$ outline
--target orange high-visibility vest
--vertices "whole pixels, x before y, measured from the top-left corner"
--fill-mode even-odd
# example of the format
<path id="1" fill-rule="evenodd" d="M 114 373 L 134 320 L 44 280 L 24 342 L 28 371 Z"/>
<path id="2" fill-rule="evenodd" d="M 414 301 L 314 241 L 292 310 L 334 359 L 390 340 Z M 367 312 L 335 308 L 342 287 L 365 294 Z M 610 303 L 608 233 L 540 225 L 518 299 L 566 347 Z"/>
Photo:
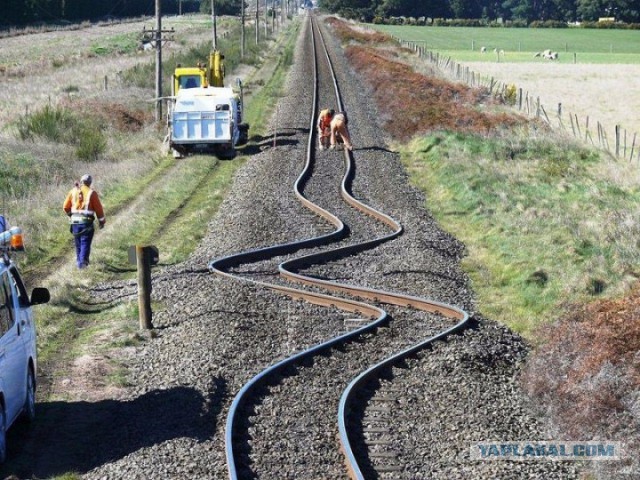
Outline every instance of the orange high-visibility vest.
<path id="1" fill-rule="evenodd" d="M 89 186 L 83 185 L 79 187 L 74 187 L 68 194 L 63 205 L 63 209 L 67 214 L 71 214 L 72 219 L 78 220 L 83 219 L 93 221 L 93 217 L 97 217 L 100 222 L 105 222 L 105 217 L 103 207 L 96 192 L 92 190 Z"/>

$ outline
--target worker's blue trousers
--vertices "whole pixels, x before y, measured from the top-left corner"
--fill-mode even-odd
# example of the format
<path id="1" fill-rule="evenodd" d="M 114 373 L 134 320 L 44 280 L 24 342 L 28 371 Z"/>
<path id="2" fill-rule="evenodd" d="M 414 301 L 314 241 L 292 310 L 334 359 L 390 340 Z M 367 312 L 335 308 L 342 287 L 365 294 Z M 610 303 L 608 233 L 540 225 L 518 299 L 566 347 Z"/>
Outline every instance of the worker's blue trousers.
<path id="1" fill-rule="evenodd" d="M 77 264 L 78 268 L 86 268 L 89 264 L 89 259 L 94 231 L 93 224 L 71 224 L 71 232 L 74 236 L 76 250 Z"/>

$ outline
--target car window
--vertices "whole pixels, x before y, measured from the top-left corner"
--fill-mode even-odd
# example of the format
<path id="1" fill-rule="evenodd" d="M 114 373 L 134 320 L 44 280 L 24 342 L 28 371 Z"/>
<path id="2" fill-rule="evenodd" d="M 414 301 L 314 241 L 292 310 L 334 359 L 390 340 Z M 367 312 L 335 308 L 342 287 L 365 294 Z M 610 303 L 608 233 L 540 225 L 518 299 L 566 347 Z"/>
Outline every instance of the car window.
<path id="1" fill-rule="evenodd" d="M 13 325 L 14 320 L 13 303 L 11 293 L 11 289 L 9 276 L 7 272 L 1 274 L 0 283 L 0 336 L 5 334 Z"/>
<path id="2" fill-rule="evenodd" d="M 22 309 L 30 306 L 30 302 L 28 294 L 23 282 L 22 281 L 19 273 L 16 267 L 12 266 L 10 269 L 10 276 L 12 283 L 14 287 L 14 291 L 17 292 L 19 305 Z"/>

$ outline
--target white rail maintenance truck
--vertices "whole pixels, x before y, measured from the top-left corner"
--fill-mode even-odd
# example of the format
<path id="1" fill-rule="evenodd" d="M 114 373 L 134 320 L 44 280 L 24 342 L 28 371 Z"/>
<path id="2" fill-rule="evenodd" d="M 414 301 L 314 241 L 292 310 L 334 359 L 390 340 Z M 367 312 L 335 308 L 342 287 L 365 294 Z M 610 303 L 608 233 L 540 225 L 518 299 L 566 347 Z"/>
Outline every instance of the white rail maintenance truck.
<path id="1" fill-rule="evenodd" d="M 236 147 L 247 142 L 249 125 L 242 121 L 242 84 L 238 79 L 237 86 L 238 90 L 223 86 L 224 76 L 223 56 L 216 50 L 210 54 L 209 66 L 185 67 L 177 67 L 173 76 L 171 100 L 168 111 L 169 146 L 175 158 L 181 158 L 195 151 L 211 151 L 221 158 L 232 158 L 236 152 Z"/>

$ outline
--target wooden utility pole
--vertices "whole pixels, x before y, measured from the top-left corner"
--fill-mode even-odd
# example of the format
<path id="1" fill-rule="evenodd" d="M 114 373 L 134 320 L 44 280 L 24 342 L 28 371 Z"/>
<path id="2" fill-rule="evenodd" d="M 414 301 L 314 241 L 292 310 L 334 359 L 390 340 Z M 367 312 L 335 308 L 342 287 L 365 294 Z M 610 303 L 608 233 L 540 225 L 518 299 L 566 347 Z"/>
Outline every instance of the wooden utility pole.
<path id="1" fill-rule="evenodd" d="M 156 28 L 155 34 L 156 48 L 155 82 L 156 98 L 156 109 L 155 118 L 156 122 L 160 122 L 162 118 L 162 99 L 161 101 L 162 93 L 162 41 L 161 18 L 161 0 L 155 0 Z"/>
<path id="2" fill-rule="evenodd" d="M 244 0 L 241 0 L 241 52 L 240 56 L 242 60 L 243 59 L 245 55 L 245 11 L 244 4 L 245 4 Z"/>
<path id="3" fill-rule="evenodd" d="M 255 42 L 257 46 L 259 43 L 259 1 L 256 1 L 255 23 Z"/>
<path id="4" fill-rule="evenodd" d="M 215 0 L 211 0 L 211 6 L 212 26 L 212 30 L 213 38 L 212 43 L 214 51 L 215 50 L 217 50 L 217 30 L 216 25 L 215 4 Z"/>

